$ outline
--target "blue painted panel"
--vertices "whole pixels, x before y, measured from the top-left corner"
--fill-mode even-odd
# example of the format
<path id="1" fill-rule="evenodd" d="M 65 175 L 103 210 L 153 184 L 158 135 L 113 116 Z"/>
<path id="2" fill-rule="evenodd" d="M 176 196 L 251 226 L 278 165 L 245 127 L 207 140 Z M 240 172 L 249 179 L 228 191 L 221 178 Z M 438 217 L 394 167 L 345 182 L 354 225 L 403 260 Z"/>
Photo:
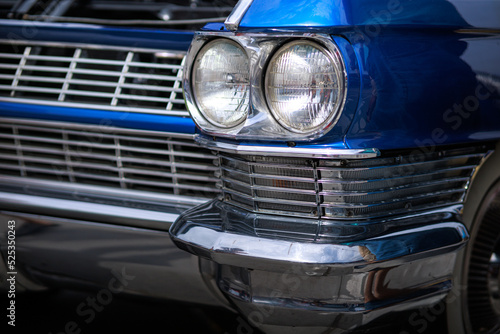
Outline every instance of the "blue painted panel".
<path id="1" fill-rule="evenodd" d="M 281 27 L 320 26 L 324 27 L 335 26 L 345 26 L 350 25 L 351 20 L 349 11 L 351 6 L 343 0 L 255 0 L 244 16 L 240 24 L 240 28 L 249 27 L 268 27 L 277 28 Z"/>
<path id="2" fill-rule="evenodd" d="M 242 30 L 257 27 L 263 28 L 312 27 L 337 27 L 375 25 L 374 29 L 380 26 L 439 26 L 457 28 L 464 27 L 500 28 L 500 2 L 495 0 L 400 0 L 254 0 L 252 5 L 244 16 L 240 26 Z"/>
<path id="3" fill-rule="evenodd" d="M 430 31 L 399 30 L 385 30 L 374 36 L 353 33 L 348 35 L 358 55 L 362 73 L 362 96 L 357 113 L 346 137 L 346 143 L 353 148 L 375 147 L 381 149 L 393 149 L 413 147 L 432 147 L 443 144 L 464 143 L 479 140 L 492 140 L 500 137 L 500 37 L 493 35 L 476 35 Z"/>
<path id="4" fill-rule="evenodd" d="M 0 20 L 0 38 L 4 39 L 21 40 L 29 40 L 52 41 L 72 43 L 77 43 L 100 44 L 114 46 L 121 46 L 175 50 L 187 51 L 193 36 L 193 32 L 179 31 L 173 31 L 146 29 L 140 29 L 114 28 L 91 25 L 59 23 L 54 23 L 5 20 Z"/>
<path id="5" fill-rule="evenodd" d="M 106 111 L 100 110 L 59 107 L 14 103 L 0 102 L 0 117 L 7 117 L 30 118 L 34 119 L 91 124 L 102 126 L 112 126 L 136 129 L 162 131 L 180 133 L 195 133 L 195 124 L 190 118 L 134 113 Z"/>

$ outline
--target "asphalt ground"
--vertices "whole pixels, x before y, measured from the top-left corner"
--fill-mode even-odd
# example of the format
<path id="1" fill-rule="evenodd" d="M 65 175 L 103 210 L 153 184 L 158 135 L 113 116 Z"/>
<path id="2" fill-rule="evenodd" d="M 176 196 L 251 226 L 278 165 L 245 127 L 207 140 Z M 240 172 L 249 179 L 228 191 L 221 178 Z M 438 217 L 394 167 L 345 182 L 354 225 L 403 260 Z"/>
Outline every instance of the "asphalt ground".
<path id="1" fill-rule="evenodd" d="M 153 300 L 116 296 L 105 305 L 88 303 L 96 296 L 96 291 L 82 291 L 60 290 L 51 292 L 24 294 L 17 294 L 16 299 L 16 316 L 15 327 L 7 325 L 8 318 L 2 316 L 6 330 L 1 333 L 46 334 L 84 334 L 153 333 L 169 333 L 190 334 L 194 333 L 211 334 L 263 334 L 256 328 L 252 328 L 240 317 L 224 309 Z M 390 323 L 397 320 L 406 319 L 403 326 L 395 330 L 369 328 L 359 333 L 374 334 L 446 334 L 446 327 L 442 310 L 437 308 L 433 310 L 422 310 L 408 314 L 394 314 L 393 319 L 388 318 L 381 321 L 382 325 Z M 8 305 L 7 300 L 1 305 Z M 81 308 L 82 302 L 86 308 Z"/>

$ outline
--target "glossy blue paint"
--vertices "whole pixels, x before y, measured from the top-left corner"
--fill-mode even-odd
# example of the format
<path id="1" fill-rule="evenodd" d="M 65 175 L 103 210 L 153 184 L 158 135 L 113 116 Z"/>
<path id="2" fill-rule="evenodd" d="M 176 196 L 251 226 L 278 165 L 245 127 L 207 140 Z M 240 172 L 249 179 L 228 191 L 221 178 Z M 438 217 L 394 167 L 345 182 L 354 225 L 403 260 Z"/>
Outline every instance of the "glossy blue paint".
<path id="1" fill-rule="evenodd" d="M 341 54 L 346 69 L 347 87 L 347 93 L 343 109 L 340 117 L 337 122 L 325 136 L 314 141 L 313 143 L 318 146 L 329 144 L 333 142 L 343 141 L 343 137 L 351 125 L 352 121 L 359 103 L 360 93 L 361 77 L 359 69 L 360 69 L 355 52 L 351 44 L 346 39 L 339 36 L 331 36 L 337 46 Z M 304 143 L 297 142 L 298 146 Z M 312 143 L 307 143 L 305 144 L 309 145 Z"/>
<path id="2" fill-rule="evenodd" d="M 224 23 L 209 23 L 205 25 L 201 30 L 210 31 L 228 31 L 225 27 Z"/>
<path id="3" fill-rule="evenodd" d="M 190 118 L 134 113 L 108 111 L 100 110 L 47 106 L 29 104 L 0 102 L 0 117 L 12 117 L 59 121 L 92 124 L 109 127 L 113 126 L 134 129 L 161 131 L 180 133 L 195 133 L 195 124 Z"/>
<path id="4" fill-rule="evenodd" d="M 385 29 L 376 35 L 370 36 L 360 33 L 347 34 L 357 53 L 362 73 L 362 93 L 357 113 L 346 136 L 346 144 L 351 148 L 366 148 L 393 149 L 418 147 L 428 151 L 438 145 L 464 143 L 482 140 L 494 140 L 500 137 L 500 37 L 492 35 L 477 35 L 431 31 L 422 31 L 397 29 L 391 30 Z"/>
<path id="5" fill-rule="evenodd" d="M 413 26 L 461 28 L 477 27 L 484 28 L 500 28 L 500 2 L 493 0 L 422 0 L 418 1 L 412 0 L 255 0 L 242 19 L 240 26 L 241 30 L 258 27 L 278 29 L 292 27 L 346 27 L 370 25 L 381 26 Z"/>
<path id="6" fill-rule="evenodd" d="M 104 27 L 95 25 L 38 22 L 28 21 L 0 20 L 0 39 L 23 40 L 52 41 L 72 43 L 98 44 L 116 46 L 123 46 L 143 48 L 165 49 L 172 50 L 187 51 L 193 36 L 193 32 L 165 30 L 117 28 Z"/>

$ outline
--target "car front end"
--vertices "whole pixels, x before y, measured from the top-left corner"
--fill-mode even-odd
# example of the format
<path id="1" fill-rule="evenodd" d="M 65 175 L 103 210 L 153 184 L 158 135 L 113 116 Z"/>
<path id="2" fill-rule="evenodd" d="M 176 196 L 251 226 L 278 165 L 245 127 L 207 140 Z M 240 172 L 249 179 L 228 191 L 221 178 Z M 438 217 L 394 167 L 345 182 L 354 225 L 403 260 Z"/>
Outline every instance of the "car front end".
<path id="1" fill-rule="evenodd" d="M 453 333 L 496 332 L 500 315 L 496 295 L 495 256 L 500 249 L 495 221 L 498 198 L 499 162 L 500 78 L 497 5 L 485 2 L 480 22 L 470 3 L 393 1 L 336 2 L 332 1 L 289 2 L 254 0 L 218 7 L 226 20 L 206 18 L 218 6 L 189 6 L 202 17 L 176 22 L 187 30 L 170 30 L 171 16 L 189 14 L 189 9 L 174 4 L 155 10 L 164 22 L 121 20 L 101 26 L 101 20 L 48 15 L 45 22 L 19 20 L 29 18 L 30 12 L 2 21 L 0 77 L 1 220 L 16 222 L 16 265 L 18 287 L 33 290 L 51 287 L 117 287 L 127 294 L 226 307 L 239 313 L 248 323 L 267 333 L 344 333 L 378 329 L 395 330 L 405 318 L 393 322 L 394 314 L 445 305 L 450 319 L 448 326 Z M 3 226 L 3 261 L 9 266 L 8 225 Z M 411 314 L 407 322 L 419 331 L 421 323 Z M 490 230 L 494 240 L 485 243 L 482 229 Z M 191 25 L 202 20 L 204 26 L 193 33 Z M 110 4 L 91 2 L 94 9 Z"/>

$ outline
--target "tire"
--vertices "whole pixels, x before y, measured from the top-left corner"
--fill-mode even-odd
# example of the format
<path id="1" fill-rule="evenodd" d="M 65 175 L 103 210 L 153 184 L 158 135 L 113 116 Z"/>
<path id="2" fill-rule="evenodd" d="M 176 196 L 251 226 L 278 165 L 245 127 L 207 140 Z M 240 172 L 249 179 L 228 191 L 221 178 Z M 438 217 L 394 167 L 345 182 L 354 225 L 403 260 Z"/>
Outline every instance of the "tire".
<path id="1" fill-rule="evenodd" d="M 448 330 L 449 334 L 500 334 L 500 149 L 500 145 L 497 145 L 497 151 L 486 160 L 473 181 L 464 208 L 464 222 L 470 233 L 470 239 L 467 245 L 457 256 L 453 280 L 453 289 L 448 296 L 447 303 L 447 310 Z"/>

